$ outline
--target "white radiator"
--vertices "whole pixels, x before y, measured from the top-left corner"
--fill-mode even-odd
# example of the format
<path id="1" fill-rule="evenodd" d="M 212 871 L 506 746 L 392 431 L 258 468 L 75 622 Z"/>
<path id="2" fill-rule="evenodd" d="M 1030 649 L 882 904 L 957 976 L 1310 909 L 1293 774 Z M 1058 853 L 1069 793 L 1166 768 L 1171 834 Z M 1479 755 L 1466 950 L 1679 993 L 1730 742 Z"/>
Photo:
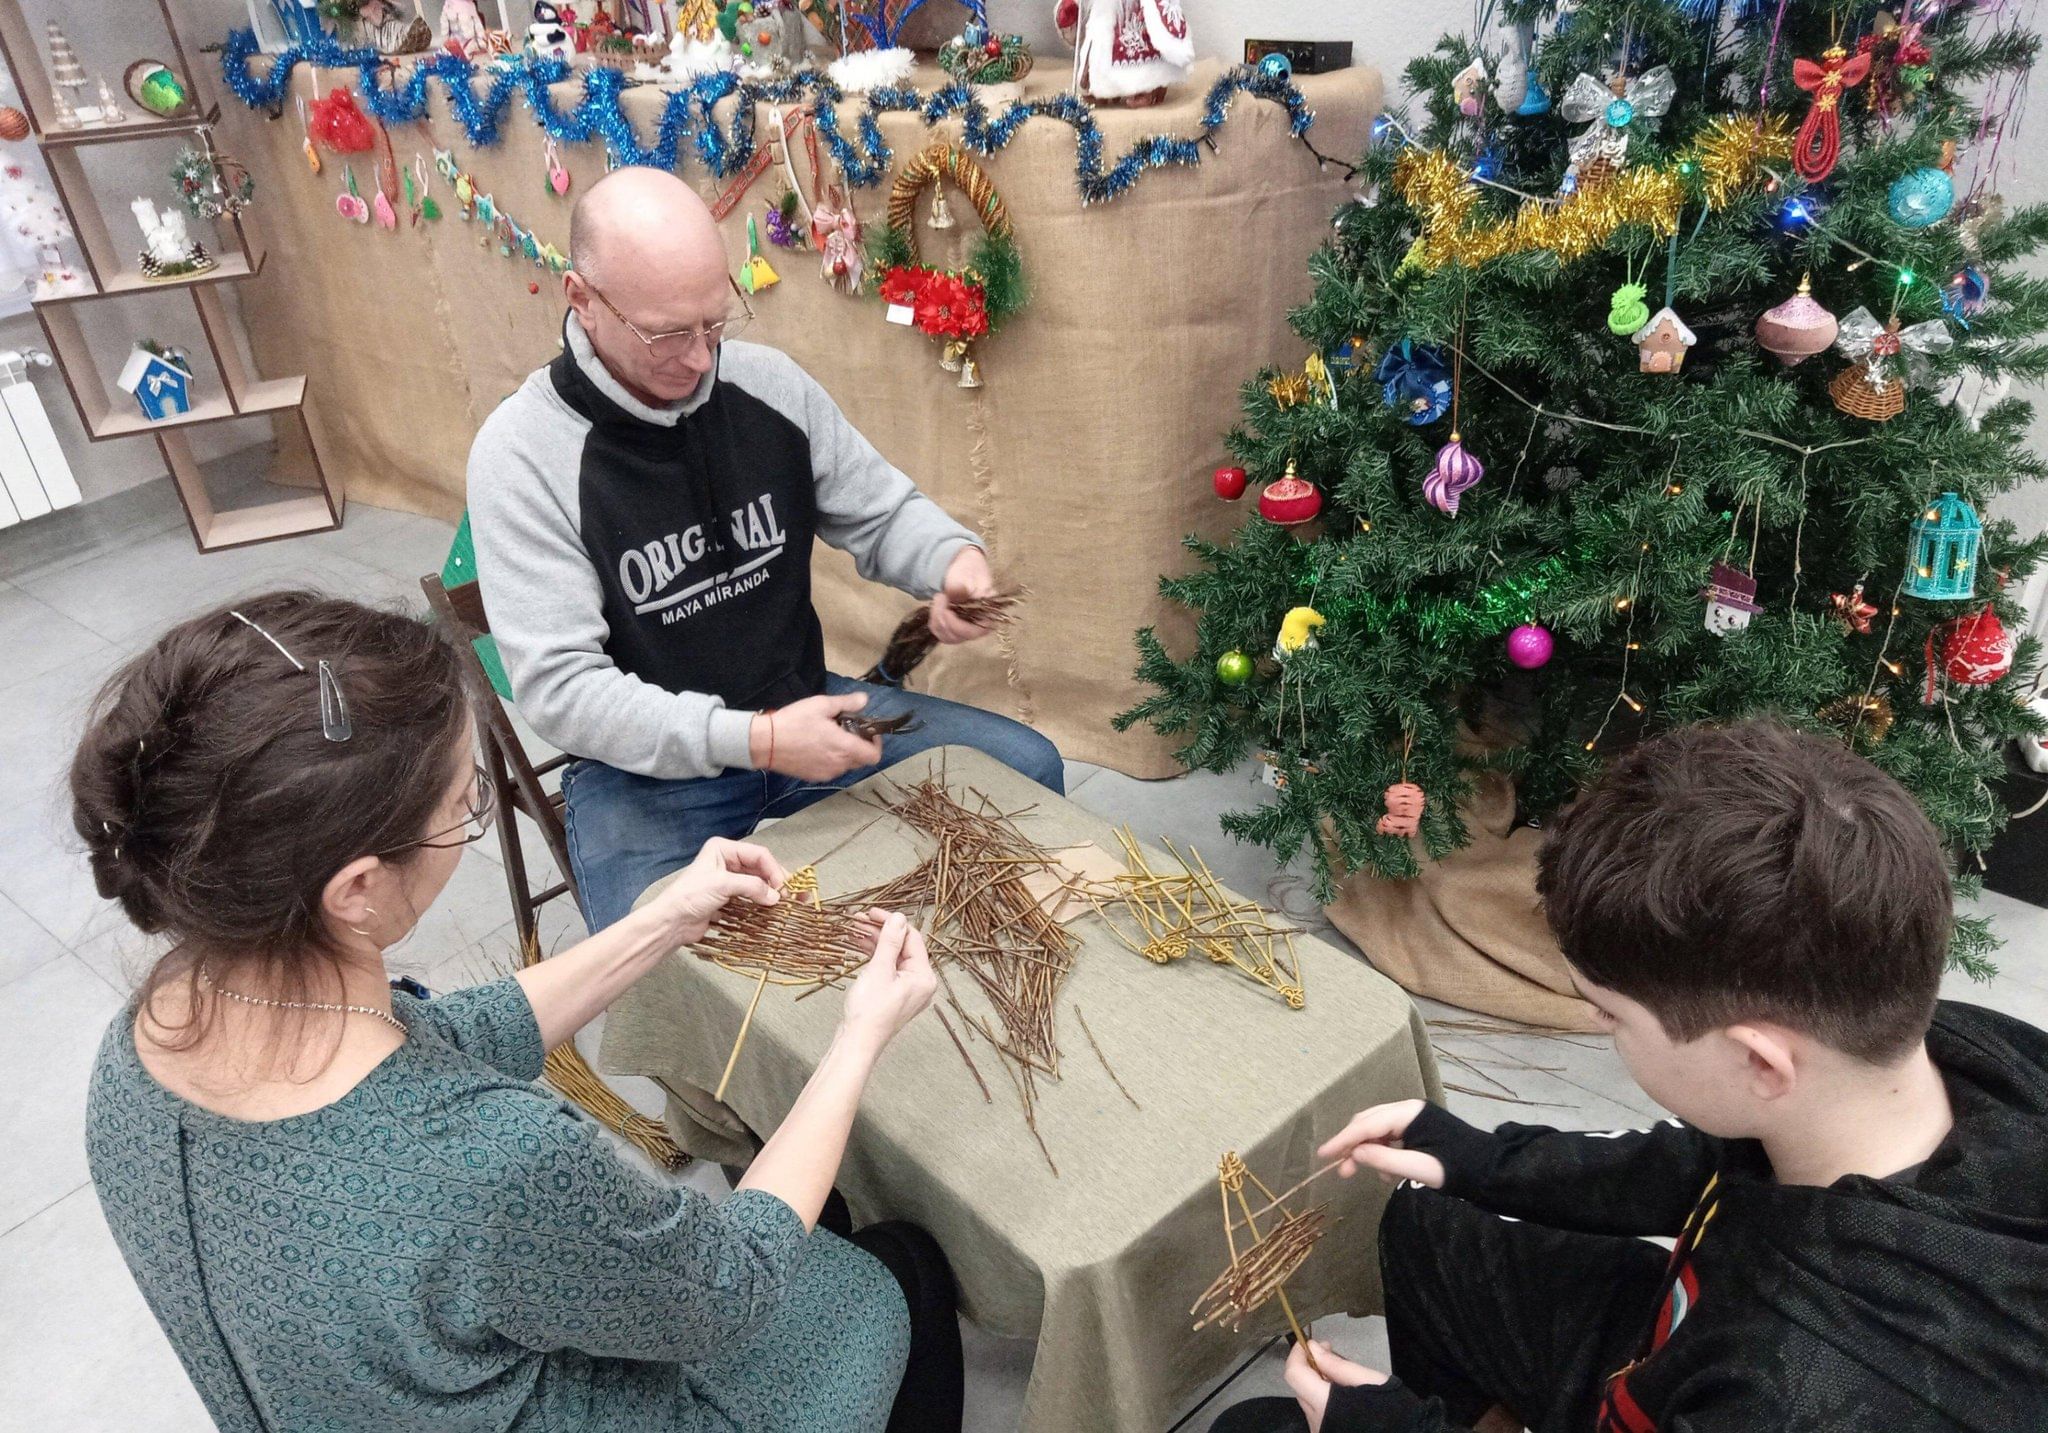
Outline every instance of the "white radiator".
<path id="1" fill-rule="evenodd" d="M 37 392 L 27 376 L 31 364 L 47 367 L 52 363 L 48 354 L 33 350 L 23 352 L 0 349 L 0 529 L 80 502 L 80 492 Z"/>

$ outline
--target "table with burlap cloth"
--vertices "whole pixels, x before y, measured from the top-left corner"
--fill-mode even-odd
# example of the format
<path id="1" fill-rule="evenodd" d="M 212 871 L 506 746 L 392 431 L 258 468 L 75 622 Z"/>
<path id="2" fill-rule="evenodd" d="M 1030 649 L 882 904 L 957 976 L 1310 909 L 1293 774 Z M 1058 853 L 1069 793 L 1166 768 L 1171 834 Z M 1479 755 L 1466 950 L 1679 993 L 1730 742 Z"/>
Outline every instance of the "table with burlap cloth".
<path id="1" fill-rule="evenodd" d="M 866 1094 L 838 1180 L 858 1223 L 905 1218 L 932 1231 L 953 1262 L 966 1315 L 994 1334 L 1038 1340 L 1022 1426 L 1037 1433 L 1161 1429 L 1241 1351 L 1286 1326 L 1276 1304 L 1259 1311 L 1240 1330 L 1191 1331 L 1190 1305 L 1228 1262 L 1216 1176 L 1219 1155 L 1233 1149 L 1276 1191 L 1312 1172 L 1316 1147 L 1361 1107 L 1441 1092 L 1423 1021 L 1401 990 L 1348 954 L 1298 936 L 1307 1006 L 1293 1012 L 1269 991 L 1204 959 L 1157 968 L 1119 943 L 1092 912 L 1068 925 L 1079 945 L 1057 1005 L 1061 1079 L 1041 1082 L 1036 1121 L 1059 1171 L 1056 1177 L 1025 1125 L 1016 1092 L 985 1042 L 970 1047 L 994 1100 L 988 1103 L 937 1019 L 921 1016 L 888 1049 Z M 768 987 L 721 1107 L 711 1099 L 755 983 L 682 949 L 671 955 L 609 1010 L 600 1061 L 608 1072 L 652 1076 L 669 1092 L 668 1121 L 681 1144 L 697 1156 L 738 1163 L 751 1155 L 747 1131 L 773 1132 L 796 1099 L 836 1029 L 843 997 L 831 990 L 799 1001 L 791 988 Z M 906 871 L 930 849 L 922 837 L 862 799 L 942 770 L 957 800 L 982 793 L 1043 847 L 1117 846 L 1110 824 L 972 750 L 954 747 L 916 757 L 771 827 L 758 837 L 790 869 L 815 862 L 824 896 L 862 889 Z M 1287 1287 L 1299 1316 L 1379 1310 L 1376 1228 L 1387 1191 L 1379 1180 L 1331 1175 L 1306 1192 L 1338 1221 Z M 1120 1094 L 1074 1018 L 1078 1009 L 1139 1110 Z"/>

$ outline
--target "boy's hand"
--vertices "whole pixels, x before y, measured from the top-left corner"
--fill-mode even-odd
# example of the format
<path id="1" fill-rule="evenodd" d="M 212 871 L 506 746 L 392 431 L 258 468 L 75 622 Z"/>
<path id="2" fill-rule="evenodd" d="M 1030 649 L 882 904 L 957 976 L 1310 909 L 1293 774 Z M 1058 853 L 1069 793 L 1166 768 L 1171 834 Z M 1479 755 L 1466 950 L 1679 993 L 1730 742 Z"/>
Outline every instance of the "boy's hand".
<path id="1" fill-rule="evenodd" d="M 1349 1178 L 1362 1166 L 1371 1169 L 1390 1182 L 1409 1179 L 1433 1189 L 1442 1189 L 1446 1177 L 1443 1163 L 1435 1156 L 1402 1148 L 1401 1141 L 1411 1123 L 1426 1105 L 1422 1100 L 1412 1099 L 1379 1105 L 1355 1115 L 1342 1132 L 1319 1147 L 1318 1156 L 1323 1160 L 1340 1159 L 1339 1175 Z"/>
<path id="2" fill-rule="evenodd" d="M 1306 1346 L 1298 1343 L 1291 1348 L 1283 1376 L 1305 1415 L 1310 1433 L 1320 1433 L 1332 1386 L 1376 1385 L 1387 1382 L 1386 1374 L 1343 1358 L 1335 1353 L 1327 1342 L 1314 1339 L 1315 1368 L 1309 1365 Z"/>

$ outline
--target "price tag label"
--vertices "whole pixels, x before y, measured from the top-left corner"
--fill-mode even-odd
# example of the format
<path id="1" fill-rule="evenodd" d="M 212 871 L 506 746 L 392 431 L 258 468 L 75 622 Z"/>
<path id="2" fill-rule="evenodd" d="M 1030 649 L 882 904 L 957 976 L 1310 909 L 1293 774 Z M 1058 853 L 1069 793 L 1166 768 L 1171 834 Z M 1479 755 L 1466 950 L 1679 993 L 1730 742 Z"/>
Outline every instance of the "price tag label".
<path id="1" fill-rule="evenodd" d="M 911 326 L 914 322 L 914 311 L 911 306 L 899 304 L 890 304 L 886 316 L 888 322 L 907 326 Z"/>

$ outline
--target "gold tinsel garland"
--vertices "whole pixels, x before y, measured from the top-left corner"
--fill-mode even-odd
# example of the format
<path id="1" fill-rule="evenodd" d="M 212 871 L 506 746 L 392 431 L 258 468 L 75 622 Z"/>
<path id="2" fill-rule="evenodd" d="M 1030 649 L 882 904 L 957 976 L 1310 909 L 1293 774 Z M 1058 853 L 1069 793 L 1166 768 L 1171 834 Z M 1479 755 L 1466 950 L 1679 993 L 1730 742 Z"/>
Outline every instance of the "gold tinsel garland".
<path id="1" fill-rule="evenodd" d="M 1528 200 L 1504 221 L 1474 216 L 1480 193 L 1467 171 L 1442 151 L 1411 149 L 1396 163 L 1394 185 L 1401 198 L 1422 216 L 1422 231 L 1403 268 L 1415 262 L 1430 270 L 1450 262 L 1473 268 L 1505 255 L 1549 249 L 1567 264 L 1601 247 L 1623 224 L 1643 224 L 1661 239 L 1674 234 L 1688 193 L 1684 175 L 1698 167 L 1708 208 L 1721 209 L 1765 171 L 1768 161 L 1790 154 L 1791 139 L 1786 122 L 1779 116 L 1727 117 L 1710 122 L 1671 168 L 1635 167 L 1583 187 L 1562 201 Z"/>

